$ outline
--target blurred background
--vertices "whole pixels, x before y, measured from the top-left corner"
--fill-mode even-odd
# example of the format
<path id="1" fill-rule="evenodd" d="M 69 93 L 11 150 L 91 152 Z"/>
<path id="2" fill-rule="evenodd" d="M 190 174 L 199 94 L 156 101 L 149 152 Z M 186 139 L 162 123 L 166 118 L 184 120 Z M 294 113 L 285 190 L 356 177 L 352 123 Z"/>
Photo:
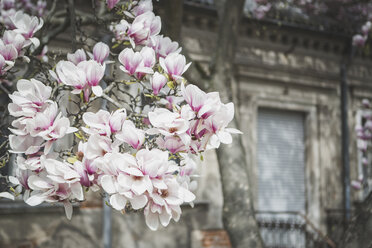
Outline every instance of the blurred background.
<path id="1" fill-rule="evenodd" d="M 241 142 L 235 142 L 227 148 L 244 154 L 244 165 L 249 178 L 233 178 L 244 181 L 249 189 L 258 229 L 265 247 L 369 247 L 372 228 L 369 211 L 372 207 L 370 191 L 372 175 L 370 163 L 363 163 L 363 152 L 368 155 L 366 150 L 361 151 L 356 128 L 363 125 L 365 109 L 362 104 L 363 99 L 372 97 L 372 64 L 369 41 L 361 28 L 367 22 L 372 9 L 369 1 L 323 1 L 313 1 L 311 6 L 305 1 L 260 1 L 166 0 L 154 1 L 154 12 L 163 18 L 162 32 L 180 43 L 183 48 L 182 52 L 193 64 L 185 78 L 205 90 L 222 90 L 214 84 L 214 80 L 226 80 L 227 85 L 222 96 L 235 101 L 237 125 L 242 132 Z M 197 198 L 194 207 L 184 204 L 180 221 L 154 232 L 146 227 L 143 214 L 138 212 L 121 213 L 111 210 L 100 197 L 90 196 L 86 202 L 75 205 L 72 221 L 67 221 L 62 205 L 44 205 L 29 207 L 24 202 L 0 200 L 0 247 L 32 248 L 36 247 L 87 248 L 94 247 L 117 248 L 122 247 L 155 248 L 200 248 L 204 247 L 227 248 L 232 246 L 223 224 L 223 199 L 240 192 L 223 187 L 220 166 L 229 166 L 228 161 L 212 151 L 205 154 L 204 161 L 199 167 Z M 59 31 L 48 46 L 50 55 L 62 56 L 71 51 L 70 28 L 67 24 L 65 29 Z M 111 41 L 110 33 L 91 23 L 85 23 L 82 18 L 79 31 L 93 34 L 99 40 Z M 75 7 L 79 13 L 88 15 L 95 11 L 90 0 L 75 0 Z M 67 12 L 64 1 L 58 1 L 58 10 Z M 0 170 L 4 174 L 10 174 L 13 168 L 5 167 Z M 4 109 L 8 98 L 1 96 Z M 48 6 L 54 3 L 50 0 Z"/>

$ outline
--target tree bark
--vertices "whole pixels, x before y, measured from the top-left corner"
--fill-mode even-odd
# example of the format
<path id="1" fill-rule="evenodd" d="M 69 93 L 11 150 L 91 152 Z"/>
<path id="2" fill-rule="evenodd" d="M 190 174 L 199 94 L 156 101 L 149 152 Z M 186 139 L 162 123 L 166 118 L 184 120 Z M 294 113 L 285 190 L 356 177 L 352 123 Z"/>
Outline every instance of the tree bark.
<path id="1" fill-rule="evenodd" d="M 371 232 L 372 228 L 372 218 L 371 214 L 372 210 L 372 193 L 356 208 L 356 216 L 353 218 L 351 223 L 346 231 L 343 236 L 343 240 L 340 243 L 340 247 L 345 248 L 363 248 L 361 247 L 371 248 L 372 246 Z"/>
<path id="2" fill-rule="evenodd" d="M 246 159 L 241 135 L 233 135 L 233 144 L 227 145 L 223 145 L 217 150 L 217 154 L 220 170 L 224 200 L 223 215 L 223 220 L 224 226 L 228 233 L 232 244 L 233 248 L 259 247 L 263 247 L 254 212 L 252 191 Z M 233 101 L 234 97 L 233 91 L 234 75 L 234 62 L 239 32 L 239 27 L 242 17 L 244 4 L 245 0 L 239 0 L 231 1 L 221 0 L 219 4 L 223 6 L 223 10 L 219 14 L 219 28 L 216 48 L 214 57 L 211 63 L 211 73 L 210 88 L 219 92 L 223 102 Z M 235 128 L 240 128 L 236 117 L 229 126 Z"/>

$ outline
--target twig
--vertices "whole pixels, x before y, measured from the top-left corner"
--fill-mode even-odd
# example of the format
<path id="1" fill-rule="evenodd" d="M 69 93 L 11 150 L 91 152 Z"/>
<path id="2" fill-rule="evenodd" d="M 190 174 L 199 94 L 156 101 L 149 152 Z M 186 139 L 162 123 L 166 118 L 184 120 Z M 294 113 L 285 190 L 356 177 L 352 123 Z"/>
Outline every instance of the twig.
<path id="1" fill-rule="evenodd" d="M 6 93 L 8 96 L 10 93 L 0 82 L 0 87 L 2 91 Z"/>
<path id="2" fill-rule="evenodd" d="M 120 108 L 124 108 L 124 106 L 120 104 L 120 103 L 116 101 L 112 98 L 106 94 L 104 92 L 102 95 L 102 99 L 103 98 L 107 100 L 117 107 Z"/>

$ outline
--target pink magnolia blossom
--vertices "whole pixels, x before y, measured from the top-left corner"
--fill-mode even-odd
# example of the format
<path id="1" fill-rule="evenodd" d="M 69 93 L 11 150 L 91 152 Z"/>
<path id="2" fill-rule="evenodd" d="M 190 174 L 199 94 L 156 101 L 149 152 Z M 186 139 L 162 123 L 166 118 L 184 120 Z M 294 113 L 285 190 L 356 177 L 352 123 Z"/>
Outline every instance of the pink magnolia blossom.
<path id="1" fill-rule="evenodd" d="M 156 53 L 158 58 L 161 57 L 165 58 L 167 56 L 172 53 L 177 53 L 177 54 L 181 52 L 182 48 L 180 47 L 179 46 L 178 42 L 173 41 L 168 37 L 163 37 L 163 35 L 158 35 L 154 37 L 154 42 L 153 47 Z"/>
<path id="2" fill-rule="evenodd" d="M 85 155 L 87 159 L 92 160 L 103 156 L 107 153 L 116 152 L 118 151 L 118 147 L 120 144 L 119 142 L 115 142 L 113 143 L 111 139 L 105 136 L 101 136 L 97 134 L 95 134 L 90 136 L 87 142 L 86 146 L 86 151 Z"/>
<path id="3" fill-rule="evenodd" d="M 110 114 L 109 112 L 100 109 L 97 113 L 87 112 L 83 114 L 83 120 L 85 124 L 89 126 L 89 128 L 83 127 L 84 131 L 89 134 L 97 134 L 109 137 L 114 134 L 120 131 L 125 120 L 127 116 L 125 109 L 119 109 L 114 112 Z"/>
<path id="4" fill-rule="evenodd" d="M 128 154 L 112 153 L 108 153 L 99 162 L 99 166 L 102 170 L 106 172 L 101 178 L 100 180 L 102 187 L 110 195 L 110 203 L 115 209 L 120 210 L 124 209 L 128 200 L 134 209 L 138 209 L 142 208 L 146 205 L 147 201 L 147 197 L 142 194 L 136 194 L 132 192 L 128 180 L 129 176 L 124 172 L 131 166 L 135 166 L 136 162 L 133 156 Z"/>
<path id="5" fill-rule="evenodd" d="M 154 95 L 158 95 L 160 91 L 168 81 L 167 78 L 163 75 L 157 72 L 155 72 L 153 76 L 150 79 L 150 81 L 153 92 Z"/>
<path id="6" fill-rule="evenodd" d="M 37 175 L 31 175 L 28 179 L 28 186 L 33 190 L 30 196 L 26 201 L 26 203 L 32 206 L 38 205 L 44 202 L 57 202 L 59 201 L 64 203 L 66 215 L 68 219 L 71 219 L 72 213 L 72 207 L 70 200 L 76 199 L 80 201 L 84 200 L 83 191 L 80 182 L 80 175 L 67 164 L 53 159 L 42 159 L 42 162 L 46 170 Z"/>
<path id="7" fill-rule="evenodd" d="M 187 149 L 187 148 L 180 138 L 175 136 L 167 136 L 163 138 L 162 137 L 158 137 L 158 138 L 156 141 L 156 142 L 159 147 L 160 148 L 168 150 L 169 152 L 174 154 L 178 152 L 186 151 Z"/>
<path id="8" fill-rule="evenodd" d="M 143 47 L 140 52 L 140 53 L 142 57 L 142 65 L 148 73 L 153 73 L 153 71 L 152 69 L 156 63 L 155 52 L 152 48 L 148 47 Z M 142 72 L 139 72 L 135 74 L 138 79 L 142 79 L 145 75 L 146 74 Z"/>
<path id="9" fill-rule="evenodd" d="M 153 72 L 152 68 L 148 67 L 145 66 L 145 62 L 144 55 L 148 56 L 147 52 L 139 53 L 141 52 L 134 52 L 133 49 L 127 48 L 126 47 L 119 55 L 119 62 L 122 64 L 119 68 L 130 75 L 133 75 L 142 76 L 145 74 L 153 73 Z M 150 59 L 146 57 L 147 64 L 150 64 Z M 147 49 L 143 50 L 146 51 Z"/>
<path id="10" fill-rule="evenodd" d="M 371 29 L 372 25 L 370 21 L 366 22 L 362 27 L 362 31 L 363 35 L 368 35 L 368 34 Z"/>
<path id="11" fill-rule="evenodd" d="M 6 62 L 10 65 L 14 65 L 14 60 L 17 59 L 18 55 L 18 53 L 16 47 L 12 44 L 4 44 L 2 40 L 0 38 L 0 55 L 2 55 Z"/>
<path id="12" fill-rule="evenodd" d="M 164 181 L 167 188 L 154 190 L 150 195 L 150 199 L 149 203 L 145 209 L 144 212 L 145 217 L 147 226 L 152 230 L 157 230 L 159 223 L 164 226 L 167 226 L 172 218 L 176 221 L 178 221 L 181 213 L 180 205 L 185 202 L 191 202 L 195 199 L 195 195 L 186 189 L 180 186 L 175 179 L 168 179 Z"/>
<path id="13" fill-rule="evenodd" d="M 17 91 L 10 95 L 9 96 L 12 101 L 8 106 L 9 113 L 13 116 L 18 117 L 22 116 L 31 117 L 35 115 L 35 113 L 41 111 L 44 105 L 48 100 L 50 96 L 52 91 L 51 87 L 45 85 L 39 81 L 34 79 L 28 80 L 22 79 L 17 82 Z"/>
<path id="14" fill-rule="evenodd" d="M 355 46 L 364 46 L 365 43 L 367 39 L 367 36 L 363 36 L 359 34 L 355 35 L 354 35 L 352 40 L 352 44 Z"/>
<path id="15" fill-rule="evenodd" d="M 177 135 L 185 144 L 189 144 L 191 137 L 186 133 L 189 128 L 189 122 L 181 117 L 179 113 L 175 113 L 163 108 L 156 108 L 153 112 L 149 112 L 148 116 L 149 116 L 150 123 L 155 127 L 146 131 L 150 134 L 155 134 L 159 133 L 165 136 L 173 136 Z"/>
<path id="16" fill-rule="evenodd" d="M 210 137 L 209 144 L 212 148 L 218 148 L 221 143 L 228 144 L 232 143 L 231 133 L 240 134 L 242 133 L 238 130 L 233 128 L 227 128 L 227 125 L 230 123 L 234 116 L 234 103 L 227 103 L 229 104 L 222 105 L 219 111 L 212 116 L 205 120 L 207 128 L 213 135 Z"/>
<path id="17" fill-rule="evenodd" d="M 110 26 L 110 30 L 114 32 L 115 38 L 116 40 L 121 41 L 126 39 L 127 35 L 127 30 L 128 30 L 130 26 L 128 22 L 125 20 L 121 20 L 118 24 L 112 25 Z"/>
<path id="18" fill-rule="evenodd" d="M 106 0 L 106 2 L 107 6 L 110 10 L 114 8 L 115 6 L 120 0 Z"/>
<path id="19" fill-rule="evenodd" d="M 175 80 L 181 78 L 182 74 L 188 69 L 191 64 L 191 63 L 186 64 L 186 60 L 184 56 L 180 54 L 176 53 L 170 53 L 165 59 L 161 57 L 159 60 L 159 62 L 163 70 L 169 75 L 170 79 L 174 79 Z"/>
<path id="20" fill-rule="evenodd" d="M 23 153 L 27 155 L 29 155 L 37 153 L 41 148 L 43 142 L 44 142 L 43 138 L 39 137 L 33 137 L 29 135 L 20 136 L 14 135 L 9 135 L 9 144 L 11 148 L 10 152 L 15 153 Z"/>
<path id="21" fill-rule="evenodd" d="M 147 12 L 151 12 L 153 11 L 153 7 L 152 0 L 141 0 L 136 7 L 133 8 L 132 13 L 136 16 L 138 16 L 142 14 Z"/>
<path id="22" fill-rule="evenodd" d="M 128 120 L 125 120 L 122 127 L 122 132 L 118 133 L 115 137 L 119 140 L 128 144 L 134 148 L 135 149 L 139 150 L 145 141 L 145 133 L 142 129 L 137 129 L 132 121 Z"/>
<path id="23" fill-rule="evenodd" d="M 56 140 L 61 138 L 70 133 L 77 131 L 77 129 L 73 127 L 70 127 L 70 122 L 68 118 L 62 117 L 61 113 L 57 115 L 58 111 L 58 105 L 54 102 L 48 106 L 43 112 L 36 113 L 35 117 L 28 120 L 26 124 L 27 128 L 30 133 L 30 135 L 34 137 L 38 136 L 42 138 L 47 141 L 45 145 L 44 153 L 48 154 L 50 150 L 52 145 Z"/>
<path id="24" fill-rule="evenodd" d="M 193 85 L 189 85 L 186 87 L 182 83 L 181 88 L 182 96 L 199 118 L 203 118 L 205 119 L 207 118 L 215 112 L 216 112 L 221 105 L 221 100 L 220 102 L 219 94 L 216 92 L 206 93 L 199 89 L 197 86 Z"/>
<path id="25" fill-rule="evenodd" d="M 86 187 L 91 187 L 93 191 L 96 191 L 97 187 L 97 176 L 96 174 L 98 169 L 97 169 L 96 165 L 93 160 L 90 160 L 85 157 L 87 147 L 87 143 L 80 142 L 78 146 L 78 151 L 76 154 L 77 160 L 74 162 L 73 167 L 76 172 L 80 175 L 80 184 Z"/>
<path id="26" fill-rule="evenodd" d="M 152 38 L 153 36 L 158 35 L 161 29 L 161 21 L 159 16 L 154 16 L 156 15 L 152 12 L 146 12 L 136 17 L 133 22 L 130 26 L 127 31 L 127 35 L 133 47 L 137 44 L 138 45 L 146 45 L 150 42 L 151 45 L 153 43 Z"/>
<path id="27" fill-rule="evenodd" d="M 67 58 L 68 60 L 76 65 L 78 65 L 80 62 L 85 61 L 87 60 L 85 51 L 83 50 L 85 49 L 79 49 L 74 52 L 76 53 L 69 53 L 67 54 Z"/>
<path id="28" fill-rule="evenodd" d="M 12 21 L 15 27 L 14 31 L 19 33 L 23 35 L 25 38 L 30 40 L 35 46 L 36 47 L 38 47 L 40 43 L 38 39 L 34 37 L 33 38 L 34 33 L 38 31 L 43 25 L 43 20 L 36 17 L 32 17 L 27 14 L 26 14 L 21 11 L 17 11 L 14 16 L 11 17 L 11 21 Z"/>
<path id="29" fill-rule="evenodd" d="M 15 0 L 4 0 L 0 3 L 1 9 L 6 10 L 7 10 L 11 9 L 15 7 Z"/>
<path id="30" fill-rule="evenodd" d="M 94 60 L 101 64 L 106 60 L 109 55 L 110 50 L 108 46 L 104 43 L 102 42 L 98 42 L 93 48 L 93 52 Z"/>
<path id="31" fill-rule="evenodd" d="M 97 62 L 93 60 L 88 60 L 90 61 L 84 61 L 80 62 L 77 66 L 82 69 L 85 73 L 86 82 L 96 96 L 102 96 L 103 91 L 101 87 L 99 84 L 104 75 L 105 69 L 105 65 L 102 65 Z"/>
<path id="32" fill-rule="evenodd" d="M 84 88 L 87 84 L 86 75 L 83 69 L 77 66 L 71 62 L 69 61 L 61 61 L 57 63 L 56 68 L 56 72 L 59 79 L 63 84 L 74 87 L 74 90 L 70 93 L 75 94 L 80 94 Z"/>
<path id="33" fill-rule="evenodd" d="M 26 45 L 26 41 L 24 37 L 20 34 L 12 30 L 6 30 L 3 35 L 3 37 L 2 39 L 4 44 L 7 45 L 13 45 L 16 49 L 18 54 L 20 54 L 22 48 Z"/>

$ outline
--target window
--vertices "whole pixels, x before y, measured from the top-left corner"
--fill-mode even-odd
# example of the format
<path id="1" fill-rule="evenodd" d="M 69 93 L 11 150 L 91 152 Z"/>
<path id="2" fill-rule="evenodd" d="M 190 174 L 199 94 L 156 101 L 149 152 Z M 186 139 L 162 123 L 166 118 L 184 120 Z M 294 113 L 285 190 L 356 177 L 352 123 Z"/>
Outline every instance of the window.
<path id="1" fill-rule="evenodd" d="M 267 225 L 269 221 L 274 225 L 270 228 L 260 229 L 266 246 L 276 246 L 305 247 L 304 223 L 297 213 L 305 213 L 306 196 L 305 189 L 305 155 L 304 132 L 304 115 L 299 112 L 294 112 L 265 109 L 259 109 L 258 113 L 257 132 L 257 155 L 258 177 L 258 202 L 257 207 L 258 213 L 258 219 L 264 221 Z M 277 238 L 279 235 L 282 243 L 279 244 Z M 294 226 L 298 227 L 294 233 Z"/>

